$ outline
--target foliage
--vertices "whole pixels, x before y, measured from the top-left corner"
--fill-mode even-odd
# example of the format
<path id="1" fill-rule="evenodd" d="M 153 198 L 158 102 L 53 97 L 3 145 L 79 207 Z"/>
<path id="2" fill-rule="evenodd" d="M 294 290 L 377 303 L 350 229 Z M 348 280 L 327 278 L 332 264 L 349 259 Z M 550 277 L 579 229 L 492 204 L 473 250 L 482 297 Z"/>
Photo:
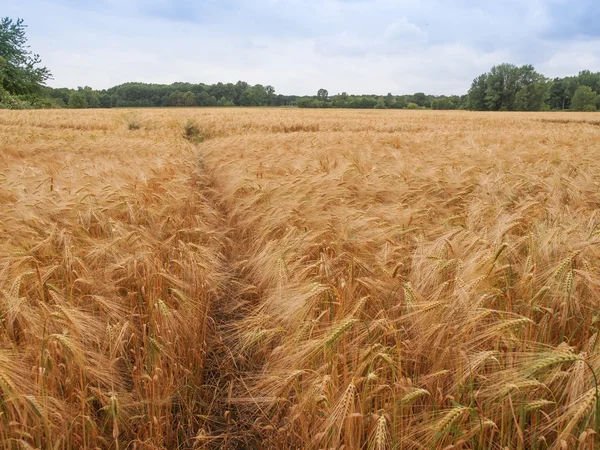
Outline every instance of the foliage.
<path id="1" fill-rule="evenodd" d="M 95 91 L 88 87 L 71 90 L 64 88 L 49 90 L 49 95 L 64 105 L 69 105 L 70 96 L 80 92 L 84 94 L 89 107 L 146 107 L 159 106 L 182 107 L 207 106 L 296 106 L 302 108 L 402 109 L 412 102 L 436 109 L 466 109 L 467 96 L 432 96 L 421 93 L 399 96 L 388 93 L 385 97 L 376 95 L 349 95 L 345 92 L 331 97 L 325 89 L 321 89 L 316 96 L 296 96 L 276 95 L 273 87 L 260 85 L 251 86 L 241 81 L 235 84 L 218 83 L 214 85 L 175 83 L 171 85 L 161 85 L 138 83 L 129 83 L 101 91 Z M 84 103 L 78 98 L 75 105 L 80 105 Z"/>
<path id="2" fill-rule="evenodd" d="M 329 94 L 327 90 L 322 88 L 318 90 L 317 94 L 317 98 L 322 101 L 325 102 L 328 100 Z"/>
<path id="3" fill-rule="evenodd" d="M 424 93 L 420 92 L 414 94 L 411 99 L 410 102 L 415 103 L 419 106 L 422 107 L 426 106 L 428 102 L 427 96 Z"/>
<path id="4" fill-rule="evenodd" d="M 465 109 L 466 105 L 465 99 L 457 96 L 440 96 L 431 101 L 431 109 L 438 110 L 448 110 Z"/>
<path id="5" fill-rule="evenodd" d="M 80 91 L 75 91 L 77 92 L 74 92 L 70 95 L 69 100 L 68 106 L 71 108 L 76 109 L 88 108 L 89 106 L 86 97 L 84 93 Z"/>
<path id="6" fill-rule="evenodd" d="M 52 76 L 47 68 L 40 65 L 41 61 L 40 57 L 29 50 L 25 33 L 26 26 L 22 19 L 13 20 L 7 17 L 0 18 L 0 86 L 11 95 L 39 94 L 46 82 Z"/>
<path id="7" fill-rule="evenodd" d="M 594 73 L 586 70 L 573 77 L 557 78 L 550 81 L 538 72 L 530 65 L 519 67 L 509 64 L 502 64 L 493 68 L 490 72 L 479 76 L 474 80 L 469 91 L 467 105 L 469 109 L 485 111 L 523 111 L 564 110 L 571 109 L 593 111 L 597 102 L 597 96 L 600 92 L 600 72 Z M 575 105 L 572 104 L 575 94 L 581 87 L 586 87 L 579 92 Z"/>
<path id="8" fill-rule="evenodd" d="M 596 101 L 598 94 L 592 90 L 591 86 L 581 85 L 575 91 L 572 98 L 571 103 L 571 108 L 575 111 L 596 111 Z"/>
<path id="9" fill-rule="evenodd" d="M 196 144 L 203 142 L 206 138 L 205 134 L 202 133 L 196 122 L 191 119 L 188 119 L 183 126 L 184 132 L 183 134 L 184 138 L 193 143 Z"/>
<path id="10" fill-rule="evenodd" d="M 30 106 L 27 102 L 21 101 L 16 97 L 7 92 L 4 88 L 0 86 L 0 109 L 25 109 Z"/>
<path id="11" fill-rule="evenodd" d="M 417 108 L 421 108 L 415 99 L 423 104 L 434 109 L 464 109 L 466 105 L 467 96 L 438 96 L 430 96 L 420 93 L 408 96 L 395 96 L 389 92 L 385 97 L 376 95 L 350 95 L 345 92 L 331 97 L 330 96 L 326 102 L 318 95 L 314 97 L 301 97 L 296 100 L 296 106 L 303 108 L 329 108 L 376 109 L 400 109 L 407 108 L 409 103 L 413 103 Z"/>
<path id="12" fill-rule="evenodd" d="M 267 106 L 269 102 L 269 95 L 274 95 L 268 93 L 266 89 L 261 85 L 255 85 L 254 87 L 250 87 L 245 90 L 242 94 L 240 101 L 240 106 Z"/>
<path id="13" fill-rule="evenodd" d="M 49 95 L 60 100 L 68 105 L 70 96 L 80 92 L 84 94 L 89 107 L 191 107 L 204 106 L 208 107 L 221 106 L 287 106 L 295 102 L 295 96 L 276 95 L 274 87 L 258 85 L 251 86 L 241 81 L 235 84 L 229 83 L 219 83 L 212 85 L 184 83 L 174 83 L 170 85 L 166 85 L 139 83 L 128 83 L 105 90 L 95 91 L 88 87 L 80 88 L 76 91 L 64 88 L 50 90 Z"/>
<path id="14" fill-rule="evenodd" d="M 536 72 L 532 65 L 518 67 L 511 64 L 501 64 L 492 68 L 490 72 L 477 77 L 473 82 L 470 90 L 468 103 L 469 109 L 488 111 L 538 111 L 543 109 L 549 96 L 550 84 L 544 76 Z"/>

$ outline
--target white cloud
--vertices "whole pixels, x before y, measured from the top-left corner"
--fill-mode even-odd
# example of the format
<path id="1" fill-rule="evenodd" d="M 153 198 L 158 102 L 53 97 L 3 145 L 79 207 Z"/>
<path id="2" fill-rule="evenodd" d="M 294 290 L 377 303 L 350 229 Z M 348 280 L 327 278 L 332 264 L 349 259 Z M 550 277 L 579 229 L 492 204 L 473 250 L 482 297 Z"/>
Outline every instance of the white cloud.
<path id="1" fill-rule="evenodd" d="M 461 94 L 467 91 L 474 77 L 500 62 L 531 63 L 548 76 L 568 75 L 585 68 L 600 70 L 600 41 L 571 39 L 549 40 L 542 36 L 553 21 L 550 6 L 563 0 L 522 2 L 515 0 L 505 2 L 454 0 L 451 4 L 437 0 L 252 0 L 209 0 L 197 3 L 186 0 L 142 0 L 91 2 L 68 0 L 57 1 L 51 6 L 39 0 L 23 0 L 8 10 L 11 15 L 23 16 L 30 27 L 28 31 L 31 45 L 54 74 L 53 86 L 91 85 L 96 88 L 105 88 L 127 81 L 167 83 L 182 81 L 211 83 L 244 80 L 250 83 L 273 84 L 280 93 L 312 94 L 323 86 L 332 93 L 344 91 L 355 93 L 409 93 L 420 91 L 437 94 Z"/>
<path id="2" fill-rule="evenodd" d="M 536 66 L 539 71 L 551 77 L 560 77 L 574 75 L 583 70 L 594 70 L 596 71 L 600 69 L 600 39 L 595 40 L 577 41 L 568 42 L 558 45 L 556 50 L 552 53 L 550 57 Z"/>

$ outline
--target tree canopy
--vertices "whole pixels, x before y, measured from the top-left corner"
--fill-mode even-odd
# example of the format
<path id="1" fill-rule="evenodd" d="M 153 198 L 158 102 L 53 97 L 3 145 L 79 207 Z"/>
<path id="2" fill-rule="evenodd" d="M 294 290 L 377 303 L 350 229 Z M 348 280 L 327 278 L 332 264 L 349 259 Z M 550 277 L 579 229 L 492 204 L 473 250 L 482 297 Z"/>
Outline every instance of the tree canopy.
<path id="1" fill-rule="evenodd" d="M 580 85 L 575 91 L 571 100 L 571 108 L 576 111 L 595 111 L 596 109 L 597 98 L 598 96 L 594 90 L 590 86 L 584 85 Z"/>
<path id="2" fill-rule="evenodd" d="M 493 67 L 490 71 L 475 78 L 468 93 L 468 109 L 484 111 L 526 111 L 565 110 L 594 111 L 599 106 L 600 82 L 600 72 L 582 71 L 576 76 L 555 79 L 551 80 L 540 74 L 530 64 L 520 67 L 510 64 L 503 64 Z"/>
<path id="3" fill-rule="evenodd" d="M 550 85 L 546 77 L 540 74 L 530 65 L 520 67 L 510 64 L 501 64 L 492 68 L 488 73 L 481 75 L 474 80 L 469 91 L 468 108 L 473 110 L 490 111 L 537 111 L 542 109 L 548 97 Z"/>
<path id="4" fill-rule="evenodd" d="M 9 94 L 14 95 L 34 94 L 40 93 L 46 82 L 51 76 L 49 69 L 41 65 L 41 60 L 39 55 L 32 53 L 29 48 L 25 31 L 26 27 L 22 19 L 13 20 L 7 17 L 0 18 L 0 78 L 1 88 Z"/>

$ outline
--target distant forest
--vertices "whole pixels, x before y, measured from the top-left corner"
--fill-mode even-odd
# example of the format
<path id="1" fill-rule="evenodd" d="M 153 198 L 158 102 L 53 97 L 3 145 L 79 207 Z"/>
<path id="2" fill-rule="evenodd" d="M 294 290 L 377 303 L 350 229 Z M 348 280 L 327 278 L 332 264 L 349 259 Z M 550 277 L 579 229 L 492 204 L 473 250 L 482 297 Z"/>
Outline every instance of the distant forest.
<path id="1" fill-rule="evenodd" d="M 137 83 L 128 83 L 105 90 L 98 91 L 86 86 L 75 90 L 65 88 L 59 89 L 46 88 L 45 94 L 59 107 L 82 108 L 140 107 L 255 106 L 295 106 L 301 108 L 421 109 L 447 110 L 462 109 L 488 111 L 534 111 L 557 110 L 594 111 L 600 109 L 600 72 L 581 71 L 577 76 L 549 80 L 529 65 L 519 67 L 509 64 L 501 64 L 475 79 L 468 94 L 460 96 L 428 95 L 421 92 L 408 95 L 396 95 L 389 93 L 383 96 L 375 94 L 357 95 L 343 93 L 332 95 L 325 89 L 320 89 L 315 96 L 304 96 L 276 94 L 273 86 L 251 85 L 246 82 L 207 84 L 176 83 L 168 85 Z"/>
<path id="2" fill-rule="evenodd" d="M 582 71 L 576 76 L 550 79 L 539 73 L 531 65 L 517 66 L 508 63 L 494 66 L 490 71 L 475 78 L 468 93 L 464 95 L 430 95 L 420 92 L 408 95 L 350 94 L 345 92 L 330 95 L 327 89 L 321 89 L 313 96 L 304 96 L 276 94 L 274 86 L 252 85 L 245 82 L 206 84 L 178 83 L 168 84 L 127 83 L 104 90 L 95 90 L 87 86 L 76 89 L 47 87 L 46 82 L 52 77 L 49 69 L 41 65 L 41 58 L 29 50 L 23 21 L 3 17 L 0 21 L 0 108 L 18 109 L 35 108 L 108 108 L 131 107 L 216 107 L 257 106 L 315 108 L 408 109 L 503 111 L 536 111 L 557 110 L 596 111 L 600 109 L 600 72 Z"/>

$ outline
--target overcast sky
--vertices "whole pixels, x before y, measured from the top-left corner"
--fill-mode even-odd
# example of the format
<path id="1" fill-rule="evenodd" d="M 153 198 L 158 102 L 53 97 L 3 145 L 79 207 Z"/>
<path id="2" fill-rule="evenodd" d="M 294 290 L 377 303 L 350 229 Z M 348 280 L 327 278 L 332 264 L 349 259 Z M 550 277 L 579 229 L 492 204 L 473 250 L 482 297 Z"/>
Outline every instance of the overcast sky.
<path id="1" fill-rule="evenodd" d="M 333 94 L 344 91 L 351 93 L 401 94 L 421 91 L 432 94 L 465 94 L 474 77 L 499 63 L 532 64 L 541 72 L 551 77 L 575 74 L 584 68 L 600 72 L 600 0 L 250 0 L 0 0 L 1 15 L 24 18 L 28 28 L 29 42 L 55 76 L 49 84 L 55 87 L 75 87 L 86 84 L 99 89 L 130 81 L 165 83 L 180 81 L 211 83 L 244 81 L 275 86 L 276 92 L 287 94 L 314 94 L 321 86 Z"/>

